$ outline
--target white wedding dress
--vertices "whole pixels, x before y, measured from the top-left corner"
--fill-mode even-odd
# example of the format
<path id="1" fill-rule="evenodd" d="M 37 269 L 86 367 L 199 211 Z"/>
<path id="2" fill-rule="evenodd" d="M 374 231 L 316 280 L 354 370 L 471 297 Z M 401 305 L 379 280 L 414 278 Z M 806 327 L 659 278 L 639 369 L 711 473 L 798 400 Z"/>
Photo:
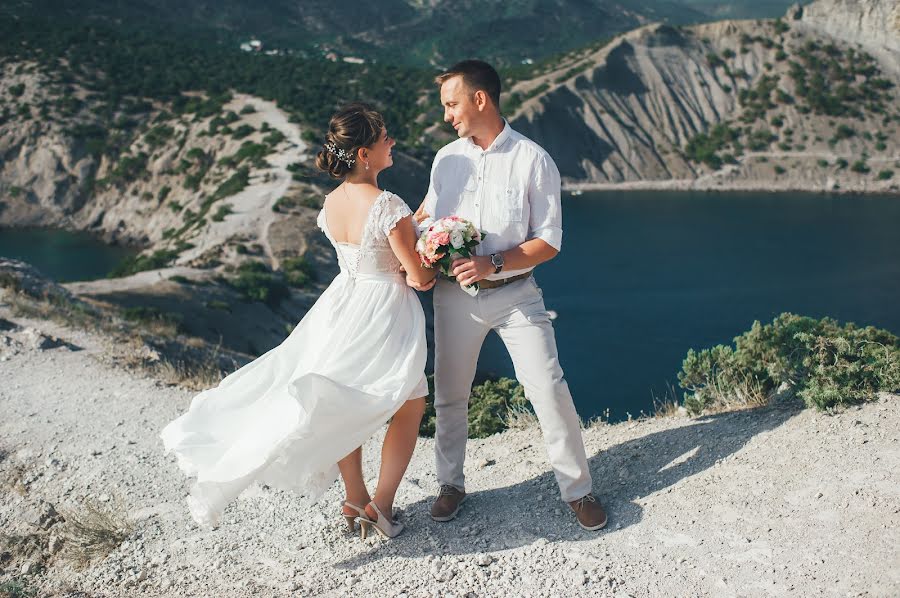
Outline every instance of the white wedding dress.
<path id="1" fill-rule="evenodd" d="M 313 502 L 338 478 L 337 462 L 360 446 L 408 400 L 427 395 L 425 317 L 415 292 L 405 284 L 399 262 L 389 245 L 388 236 L 398 221 L 412 212 L 400 198 L 386 191 L 380 194 L 370 209 L 359 246 L 336 241 L 328 229 L 324 209 L 319 213 L 318 224 L 336 249 L 340 273 L 283 343 L 223 379 L 217 387 L 198 393 L 187 412 L 164 428 L 161 434 L 167 452 L 173 450 L 184 473 L 197 479 L 187 500 L 192 516 L 201 525 L 215 526 L 223 509 L 253 482 L 295 491 Z"/>

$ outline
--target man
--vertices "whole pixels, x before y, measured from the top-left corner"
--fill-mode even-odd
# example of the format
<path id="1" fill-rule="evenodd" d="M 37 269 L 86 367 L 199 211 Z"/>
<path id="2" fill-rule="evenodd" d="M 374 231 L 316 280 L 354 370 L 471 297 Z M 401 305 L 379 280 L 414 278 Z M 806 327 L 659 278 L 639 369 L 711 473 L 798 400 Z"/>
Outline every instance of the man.
<path id="1" fill-rule="evenodd" d="M 474 257 L 454 261 L 452 270 L 458 282 L 439 280 L 434 284 L 436 451 L 437 473 L 441 488 L 430 514 L 435 521 L 451 521 L 466 498 L 463 470 L 467 432 L 467 408 L 479 352 L 488 331 L 496 330 L 511 355 L 516 374 L 540 422 L 551 463 L 564 501 L 571 506 L 582 528 L 594 531 L 606 526 L 607 515 L 591 493 L 592 482 L 581 435 L 580 423 L 558 359 L 554 332 L 538 286 L 531 274 L 534 267 L 558 255 L 562 239 L 559 173 L 552 159 L 540 146 L 510 128 L 499 112 L 500 78 L 491 66 L 475 59 L 459 63 L 437 77 L 446 122 L 450 122 L 460 137 L 437 152 L 433 165 L 428 193 L 417 213 L 418 220 L 454 214 L 471 221 L 486 234 Z M 474 297 L 463 291 L 458 283 L 467 285 L 477 282 L 481 288 Z"/>

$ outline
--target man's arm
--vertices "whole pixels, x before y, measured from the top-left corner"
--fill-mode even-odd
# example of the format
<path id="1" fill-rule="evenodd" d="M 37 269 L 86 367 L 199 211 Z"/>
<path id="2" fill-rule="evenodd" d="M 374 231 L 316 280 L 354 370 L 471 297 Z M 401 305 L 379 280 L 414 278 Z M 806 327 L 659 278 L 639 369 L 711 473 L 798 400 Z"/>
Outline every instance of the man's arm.
<path id="1" fill-rule="evenodd" d="M 518 246 L 500 253 L 504 259 L 504 269 L 515 270 L 532 268 L 555 257 L 560 252 L 542 239 L 529 239 Z M 462 258 L 454 261 L 452 265 L 453 273 L 459 282 L 465 285 L 469 285 L 481 280 L 494 273 L 495 268 L 491 261 L 490 256 L 474 256 L 470 258 Z"/>
<path id="2" fill-rule="evenodd" d="M 517 246 L 502 252 L 505 270 L 530 269 L 555 257 L 561 248 L 562 234 L 562 223 L 560 198 L 561 188 L 560 175 L 550 156 L 543 156 L 535 165 L 528 192 L 530 210 L 529 221 L 529 239 Z M 462 284 L 472 284 L 494 273 L 495 269 L 489 256 L 475 256 L 470 259 L 456 260 L 453 264 L 453 273 Z"/>

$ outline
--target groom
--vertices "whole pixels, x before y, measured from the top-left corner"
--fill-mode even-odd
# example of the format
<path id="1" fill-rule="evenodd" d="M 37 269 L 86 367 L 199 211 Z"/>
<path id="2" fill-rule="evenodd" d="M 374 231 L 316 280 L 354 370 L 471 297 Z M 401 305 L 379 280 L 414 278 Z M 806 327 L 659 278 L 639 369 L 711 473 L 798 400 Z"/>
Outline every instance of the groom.
<path id="1" fill-rule="evenodd" d="M 463 470 L 467 432 L 468 401 L 482 343 L 490 330 L 496 330 L 511 355 L 517 379 L 521 382 L 539 420 L 551 463 L 564 501 L 569 504 L 582 528 L 595 531 L 607 525 L 606 513 L 591 493 L 592 481 L 581 436 L 580 423 L 558 359 L 554 331 L 539 288 L 532 275 L 534 267 L 556 256 L 561 246 L 562 232 L 559 173 L 552 159 L 540 146 L 512 129 L 499 113 L 501 83 L 498 73 L 488 64 L 474 59 L 458 63 L 437 77 L 445 121 L 451 123 L 460 138 L 438 150 L 432 168 L 428 193 L 417 213 L 417 220 L 454 214 L 471 221 L 486 234 L 474 257 L 454 261 L 453 272 L 457 281 L 437 280 L 434 294 L 436 447 L 437 474 L 441 487 L 430 513 L 434 521 L 452 521 L 466 497 Z M 480 291 L 473 298 L 459 287 L 479 282 Z"/>

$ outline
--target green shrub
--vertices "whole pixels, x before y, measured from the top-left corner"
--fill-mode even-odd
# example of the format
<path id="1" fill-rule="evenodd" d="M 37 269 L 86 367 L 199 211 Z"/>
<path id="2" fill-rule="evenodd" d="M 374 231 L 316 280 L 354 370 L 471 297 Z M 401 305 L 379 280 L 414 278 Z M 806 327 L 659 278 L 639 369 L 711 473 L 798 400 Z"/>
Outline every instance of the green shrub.
<path id="1" fill-rule="evenodd" d="M 240 114 L 251 114 L 256 112 L 256 110 L 253 104 L 249 104 L 244 105 L 242 109 L 240 110 Z"/>
<path id="2" fill-rule="evenodd" d="M 271 146 L 275 146 L 282 142 L 286 138 L 284 134 L 277 130 L 272 130 L 269 134 L 264 137 L 263 141 Z"/>
<path id="3" fill-rule="evenodd" d="M 288 288 L 279 280 L 273 274 L 262 262 L 248 261 L 240 265 L 237 269 L 237 276 L 228 280 L 228 284 L 237 290 L 246 301 L 259 301 L 274 307 L 289 295 Z"/>
<path id="4" fill-rule="evenodd" d="M 894 174 L 893 170 L 887 169 L 879 172 L 877 176 L 878 181 L 879 180 L 888 180 L 892 178 Z"/>
<path id="5" fill-rule="evenodd" d="M 283 260 L 281 265 L 287 284 L 296 288 L 302 288 L 308 285 L 308 283 L 315 280 L 315 271 L 310 263 L 302 256 Z"/>
<path id="6" fill-rule="evenodd" d="M 769 145 L 778 138 L 768 130 L 755 130 L 748 136 L 747 145 L 751 151 L 763 151 L 768 149 Z"/>
<path id="7" fill-rule="evenodd" d="M 818 166 L 822 168 L 826 168 L 828 165 L 828 161 L 824 159 L 818 159 L 817 162 Z"/>
<path id="8" fill-rule="evenodd" d="M 816 319 L 783 313 L 770 324 L 762 325 L 756 320 L 750 330 L 734 339 L 734 347 L 721 345 L 699 351 L 689 350 L 678 376 L 679 383 L 684 390 L 684 405 L 691 413 L 765 404 L 780 393 L 797 396 L 809 406 L 824 409 L 872 400 L 879 391 L 895 391 L 900 389 L 900 339 L 889 332 L 872 327 L 860 328 L 851 323 L 842 326 L 831 318 Z"/>
<path id="9" fill-rule="evenodd" d="M 31 598 L 37 595 L 37 590 L 27 585 L 27 582 L 22 578 L 14 578 L 0 583 L 0 596 L 7 598 Z"/>
<path id="10" fill-rule="evenodd" d="M 843 169 L 847 168 L 849 164 L 847 160 L 843 158 L 838 158 L 835 163 L 838 168 L 839 169 Z"/>
<path id="11" fill-rule="evenodd" d="M 155 307 L 138 306 L 124 309 L 122 312 L 122 317 L 127 320 L 147 324 L 160 324 L 172 326 L 177 333 L 182 331 L 183 316 L 178 313 L 168 312 L 164 312 Z"/>
<path id="12" fill-rule="evenodd" d="M 174 133 L 174 128 L 163 124 L 161 124 L 154 127 L 148 131 L 144 138 L 145 142 L 151 147 L 157 147 L 164 144 L 167 140 L 171 138 Z"/>
<path id="13" fill-rule="evenodd" d="M 774 168 L 774 172 L 777 174 L 783 174 L 787 171 L 786 170 L 785 168 L 779 165 L 775 165 Z"/>
<path id="14" fill-rule="evenodd" d="M 846 139 L 850 138 L 856 135 L 856 131 L 851 127 L 844 124 L 840 124 L 837 128 L 835 133 L 835 137 L 839 140 Z"/>
<path id="15" fill-rule="evenodd" d="M 523 388 L 515 379 L 501 378 L 497 380 L 489 380 L 480 385 L 473 387 L 469 398 L 468 421 L 468 438 L 483 438 L 507 429 L 507 419 L 511 411 L 522 410 L 531 411 L 530 404 L 525 397 Z M 436 413 L 433 405 L 434 393 L 433 376 L 428 376 L 429 394 L 426 400 L 426 410 L 421 423 L 419 435 L 433 438 L 435 432 Z"/>
<path id="16" fill-rule="evenodd" d="M 863 174 L 868 173 L 870 170 L 865 161 L 866 160 L 858 160 L 853 163 L 851 167 L 850 166 L 851 171 Z"/>
<path id="17" fill-rule="evenodd" d="M 218 187 L 212 198 L 213 201 L 237 194 L 247 186 L 249 179 L 249 168 L 242 167 Z"/>
<path id="18" fill-rule="evenodd" d="M 178 256 L 178 251 L 161 249 L 154 252 L 149 256 L 143 255 L 128 257 L 117 265 L 107 276 L 110 278 L 114 278 L 126 276 L 142 271 L 161 268 L 165 267 Z"/>
<path id="19" fill-rule="evenodd" d="M 232 132 L 232 136 L 236 139 L 241 139 L 255 132 L 256 130 L 254 127 L 248 124 L 243 124 L 238 127 Z"/>
<path id="20" fill-rule="evenodd" d="M 685 155 L 692 161 L 704 163 L 717 170 L 722 164 L 722 159 L 717 153 L 727 148 L 737 141 L 739 137 L 739 131 L 730 127 L 726 124 L 718 124 L 710 130 L 708 134 L 701 133 L 691 138 L 685 146 Z"/>
<path id="21" fill-rule="evenodd" d="M 229 204 L 225 204 L 218 207 L 217 211 L 210 217 L 215 222 L 219 222 L 223 221 L 226 216 L 232 213 L 232 206 Z"/>
<path id="22" fill-rule="evenodd" d="M 157 197 L 158 202 L 162 203 L 166 199 L 168 195 L 171 191 L 171 187 L 165 184 L 159 191 Z"/>

